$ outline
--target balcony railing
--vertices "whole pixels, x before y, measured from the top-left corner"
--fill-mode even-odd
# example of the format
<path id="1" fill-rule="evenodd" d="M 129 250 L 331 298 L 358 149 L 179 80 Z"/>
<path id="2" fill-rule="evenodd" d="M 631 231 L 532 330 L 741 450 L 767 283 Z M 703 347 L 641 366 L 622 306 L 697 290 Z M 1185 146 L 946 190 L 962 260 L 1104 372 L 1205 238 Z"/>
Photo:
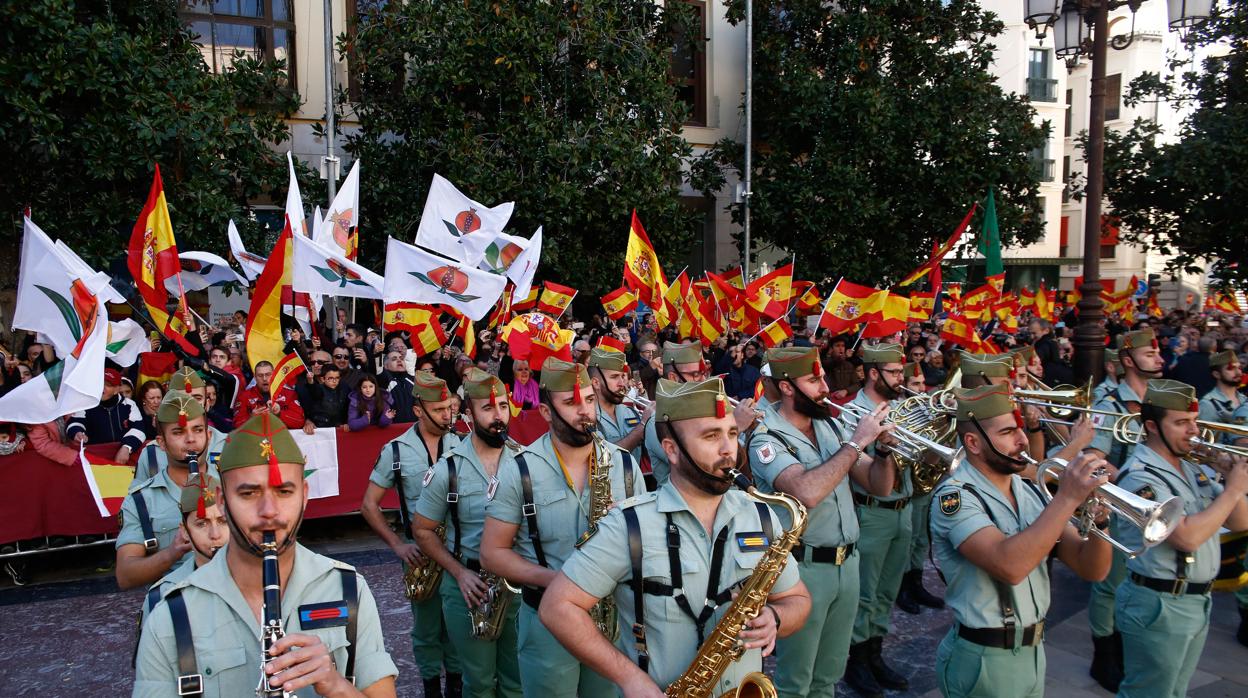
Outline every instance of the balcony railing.
<path id="1" fill-rule="evenodd" d="M 1026 79 L 1029 99 L 1034 102 L 1057 102 L 1057 84 L 1058 80 L 1054 78 L 1040 78 L 1030 77 Z"/>
<path id="2" fill-rule="evenodd" d="M 1033 171 L 1040 182 L 1052 182 L 1055 178 L 1055 160 L 1051 159 L 1032 159 L 1032 165 Z"/>

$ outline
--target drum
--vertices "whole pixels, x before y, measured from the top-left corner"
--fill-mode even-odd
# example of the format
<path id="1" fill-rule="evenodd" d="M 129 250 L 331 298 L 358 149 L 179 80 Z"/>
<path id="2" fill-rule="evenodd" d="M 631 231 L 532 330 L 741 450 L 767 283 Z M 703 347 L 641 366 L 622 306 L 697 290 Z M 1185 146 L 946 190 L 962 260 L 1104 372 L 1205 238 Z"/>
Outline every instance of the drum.
<path id="1" fill-rule="evenodd" d="M 1248 573 L 1245 569 L 1245 558 L 1248 553 L 1248 531 L 1232 532 L 1224 528 L 1220 531 L 1221 559 L 1221 564 L 1213 585 L 1213 591 L 1236 591 L 1248 584 Z"/>

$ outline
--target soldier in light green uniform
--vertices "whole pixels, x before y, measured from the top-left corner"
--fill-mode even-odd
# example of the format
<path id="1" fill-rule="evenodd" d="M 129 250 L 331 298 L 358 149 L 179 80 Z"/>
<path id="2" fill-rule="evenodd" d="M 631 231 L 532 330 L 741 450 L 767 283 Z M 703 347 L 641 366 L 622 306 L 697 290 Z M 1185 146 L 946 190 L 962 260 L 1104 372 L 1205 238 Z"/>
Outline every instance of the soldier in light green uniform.
<path id="1" fill-rule="evenodd" d="M 996 354 L 972 353 L 964 351 L 959 351 L 959 366 L 961 370 L 961 388 L 974 388 L 986 385 L 1003 385 L 1008 384 L 1016 369 L 1013 357 L 1008 354 Z"/>
<path id="2" fill-rule="evenodd" d="M 142 449 L 136 466 L 133 485 L 155 476 L 165 467 L 167 460 L 166 452 L 154 440 Z M 179 390 L 191 396 L 201 407 L 205 407 L 206 393 L 205 384 L 200 374 L 190 367 L 183 367 L 173 374 L 169 382 L 170 390 Z M 206 449 L 199 455 L 199 464 L 216 473 L 216 464 L 224 445 L 226 435 L 208 424 L 208 440 Z"/>
<path id="3" fill-rule="evenodd" d="M 737 465 L 738 430 L 728 411 L 722 380 L 715 378 L 700 382 L 680 384 L 660 379 L 656 393 L 656 414 L 672 470 L 670 480 L 658 490 L 623 502 L 601 521 L 595 534 L 570 557 L 542 600 L 541 619 L 567 649 L 615 683 L 623 694 L 662 690 L 688 670 L 706 636 L 712 633 L 730 607 L 731 590 L 754 574 L 770 543 L 784 534 L 779 519 L 770 508 L 733 487 L 726 470 Z M 810 600 L 790 554 L 769 594 L 764 609 L 749 621 L 739 636 L 747 651 L 724 672 L 709 694 L 715 697 L 736 689 L 748 672 L 762 672 L 762 659 L 777 638 L 799 628 L 809 611 Z M 587 612 L 602 598 L 613 598 L 624 631 L 614 648 L 599 632 Z"/>
<path id="4" fill-rule="evenodd" d="M 1106 690 L 1116 691 L 1123 675 L 1122 637 L 1116 630 L 1114 593 L 1126 576 L 1125 556 L 1115 550 L 1112 569 L 1106 579 L 1093 584 L 1089 598 L 1088 613 L 1094 651 L 1089 674 Z M 1092 405 L 1094 409 L 1115 412 L 1138 412 L 1149 379 L 1161 376 L 1163 363 L 1154 333 L 1150 328 L 1122 334 L 1118 357 L 1123 367 L 1123 375 L 1115 390 Z M 1108 431 L 1101 429 L 1096 432 L 1088 449 L 1108 460 L 1113 467 L 1120 470 L 1130 456 L 1133 446 L 1116 441 Z M 1105 427 L 1113 426 L 1113 418 L 1093 414 L 1093 422 Z"/>
<path id="5" fill-rule="evenodd" d="M 859 604 L 854 623 L 846 675 L 846 682 L 863 695 L 877 695 L 883 690 L 907 690 L 908 681 L 884 662 L 882 655 L 882 642 L 888 631 L 889 619 L 904 574 L 909 566 L 912 531 L 910 501 L 913 491 L 910 467 L 900 467 L 883 441 L 867 449 L 868 454 L 886 459 L 896 470 L 891 491 L 872 496 L 862 484 L 851 483 L 860 528 L 859 547 Z M 891 342 L 863 347 L 864 386 L 850 403 L 869 412 L 881 405 L 892 406 L 902 393 L 905 356 L 901 346 Z"/>
<path id="6" fill-rule="evenodd" d="M 918 615 L 922 606 L 941 610 L 945 605 L 943 599 L 929 592 L 923 585 L 923 570 L 930 546 L 928 519 L 932 492 L 920 493 L 914 479 L 914 471 L 910 470 L 911 482 L 915 490 L 910 502 L 911 522 L 911 542 L 907 570 L 902 579 L 896 602 L 897 607 L 908 613 Z M 916 362 L 906 363 L 904 370 L 905 387 L 918 393 L 927 393 L 927 387 L 921 364 Z"/>
<path id="7" fill-rule="evenodd" d="M 394 697 L 397 670 L 386 651 L 376 604 L 366 582 L 350 566 L 313 553 L 295 542 L 308 497 L 304 457 L 281 421 L 263 412 L 232 432 L 218 465 L 222 475 L 222 502 L 231 530 L 230 544 L 210 562 L 171 589 L 145 622 L 136 660 L 135 697 L 182 695 L 252 696 L 264 670 L 272 685 L 302 698 L 318 695 L 364 695 L 371 698 Z M 260 620 L 263 616 L 264 582 L 261 544 L 265 532 L 272 532 L 276 541 L 284 636 L 272 647 L 267 663 L 262 661 Z"/>
<path id="8" fill-rule="evenodd" d="M 640 465 L 647 423 L 653 413 L 653 407 L 639 413 L 632 404 L 624 402 L 628 390 L 630 374 L 626 356 L 620 352 L 599 347 L 592 348 L 588 364 L 590 377 L 597 397 L 599 430 L 605 439 L 630 452 L 634 460 Z"/>
<path id="9" fill-rule="evenodd" d="M 1203 421 L 1229 423 L 1234 413 L 1245 401 L 1243 397 L 1238 391 L 1242 375 L 1242 370 L 1237 357 L 1233 351 L 1225 351 L 1211 355 L 1209 361 L 1212 374 L 1216 381 L 1214 388 L 1201 397 L 1199 403 L 1199 419 Z"/>
<path id="10" fill-rule="evenodd" d="M 184 392 L 173 390 L 166 394 L 156 414 L 158 433 L 157 442 L 163 451 L 174 458 L 153 476 L 131 485 L 120 512 L 121 529 L 116 542 L 116 580 L 122 590 L 152 584 L 176 566 L 191 559 L 191 546 L 185 535 L 179 533 L 182 518 L 179 506 L 182 490 L 192 478 L 188 455 L 203 452 L 208 438 L 208 428 L 202 406 Z M 215 470 L 197 461 L 197 475 L 216 475 Z"/>
<path id="11" fill-rule="evenodd" d="M 863 451 L 890 428 L 880 426 L 888 411 L 883 405 L 861 419 L 849 439 L 832 419 L 826 401 L 829 392 L 815 347 L 770 349 L 765 358 L 782 397 L 765 412 L 762 423 L 745 443 L 756 485 L 764 492 L 783 492 L 798 498 L 809 510 L 809 522 L 801 544 L 792 552 L 812 600 L 812 611 L 801 629 L 778 643 L 777 690 L 786 697 L 834 695 L 836 684 L 844 672 L 859 596 L 859 528 L 850 487 L 850 476 L 875 497 L 892 492 L 896 468 L 889 459 L 868 457 Z M 786 514 L 780 516 L 785 526 L 789 525 Z"/>
<path id="12" fill-rule="evenodd" d="M 1104 350 L 1105 356 L 1105 378 L 1094 387 L 1091 397 L 1093 403 L 1101 401 L 1116 390 L 1122 370 L 1118 350 L 1108 348 Z"/>
<path id="13" fill-rule="evenodd" d="M 423 552 L 412 539 L 411 522 L 424 486 L 433 479 L 435 463 L 460 442 L 452 430 L 451 395 L 445 382 L 429 372 L 417 371 L 414 378 L 413 392 L 417 422 L 400 436 L 383 446 L 373 470 L 361 505 L 361 512 L 370 527 L 406 565 L 417 565 L 423 561 Z M 446 630 L 441 598 L 435 594 L 422 601 L 411 601 L 413 624 L 411 632 L 412 652 L 420 671 L 426 696 L 435 698 L 442 695 L 440 675 L 445 669 L 448 695 L 457 696 L 462 682 L 459 658 Z M 381 499 L 391 487 L 399 493 L 402 538 L 394 533 L 381 510 Z"/>
<path id="14" fill-rule="evenodd" d="M 1225 488 L 1213 480 L 1197 465 L 1184 459 L 1191 451 L 1189 439 L 1199 435 L 1196 394 L 1192 386 L 1174 380 L 1149 380 L 1140 415 L 1147 435 L 1123 468 L 1118 485 L 1146 499 L 1162 501 L 1174 496 L 1182 498 L 1185 516 L 1167 540 L 1126 561 L 1128 576 L 1118 589 L 1116 599 L 1117 626 L 1123 638 L 1125 675 L 1119 687 L 1118 696 L 1180 697 L 1185 695 L 1208 634 L 1211 604 L 1210 587 L 1220 565 L 1219 529 L 1224 526 L 1234 531 L 1248 530 L 1248 469 L 1243 458 L 1222 457 L 1216 467 L 1226 475 Z M 1134 549 L 1141 545 L 1141 531 L 1131 524 L 1115 525 L 1115 536 Z"/>
<path id="15" fill-rule="evenodd" d="M 192 562 L 178 566 L 155 583 L 148 589 L 143 605 L 140 626 L 142 622 L 171 588 L 188 577 L 198 568 L 207 564 L 228 541 L 230 532 L 223 511 L 219 504 L 219 482 L 216 477 L 208 476 L 203 483 L 203 487 L 191 486 L 182 489 L 180 501 L 182 516 L 181 528 L 192 546 L 194 556 Z"/>
<path id="16" fill-rule="evenodd" d="M 1047 506 L 1037 485 L 1019 476 L 1026 462 L 1020 458 L 1029 446 L 1022 420 L 1011 399 L 1008 385 L 987 385 L 958 392 L 957 429 L 966 454 L 951 476 L 935 489 L 931 520 L 933 550 L 948 582 L 946 601 L 953 611 L 956 621 L 938 647 L 936 673 L 942 695 L 996 697 L 1043 696 L 1045 679 L 1044 618 L 1050 603 L 1049 574 L 1045 559 L 1053 552 L 1084 579 L 1103 578 L 1110 566 L 1110 546 L 1095 535 L 1083 541 L 1069 520 L 1075 511 L 1107 477 L 1097 472 L 1106 463 L 1098 457 L 1078 456 L 1061 476 L 1058 491 Z"/>
<path id="17" fill-rule="evenodd" d="M 463 386 L 473 424 L 473 434 L 451 449 L 437 462 L 432 480 L 422 490 L 412 526 L 420 548 L 445 570 L 441 581 L 440 594 L 447 630 L 463 669 L 464 694 L 476 698 L 522 695 L 517 654 L 517 627 L 518 597 L 502 583 L 495 583 L 493 604 L 507 604 L 501 623 L 501 632 L 494 641 L 475 638 L 468 607 L 477 607 L 487 600 L 490 589 L 480 575 L 480 545 L 487 501 L 496 494 L 502 471 L 516 468 L 511 456 L 519 447 L 507 440 L 507 427 L 511 417 L 507 389 L 498 378 L 474 367 L 465 374 Z M 446 525 L 445 541 L 434 532 L 441 523 Z"/>
<path id="18" fill-rule="evenodd" d="M 645 491 L 641 470 L 627 452 L 595 435 L 598 405 L 585 366 L 550 358 L 543 363 L 539 383 L 539 411 L 550 426 L 550 432 L 513 455 L 517 467 L 502 469 L 496 496 L 486 503 L 486 518 L 481 546 L 481 567 L 523 587 L 519 623 L 519 662 L 524 695 L 544 698 L 548 696 L 603 696 L 612 690 L 610 683 L 569 654 L 539 621 L 537 611 L 543 593 L 590 526 L 589 517 L 606 514 L 595 501 L 591 477 L 598 463 L 607 468 L 611 501 L 618 502 Z"/>

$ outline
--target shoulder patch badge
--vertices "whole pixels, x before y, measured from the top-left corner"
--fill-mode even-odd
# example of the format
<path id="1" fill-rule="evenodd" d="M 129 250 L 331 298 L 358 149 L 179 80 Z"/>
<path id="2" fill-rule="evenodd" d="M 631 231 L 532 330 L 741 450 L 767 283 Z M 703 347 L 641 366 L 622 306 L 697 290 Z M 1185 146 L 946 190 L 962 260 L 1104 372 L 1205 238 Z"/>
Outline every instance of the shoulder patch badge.
<path id="1" fill-rule="evenodd" d="M 347 625 L 349 618 L 346 601 L 332 601 L 329 602 L 300 606 L 298 610 L 301 630 L 309 630 Z"/>
<path id="2" fill-rule="evenodd" d="M 760 531 L 755 532 L 743 532 L 737 533 L 735 537 L 738 547 L 741 552 L 755 552 L 764 550 L 769 546 L 770 540 Z"/>
<path id="3" fill-rule="evenodd" d="M 942 495 L 939 499 L 940 511 L 946 515 L 952 515 L 956 513 L 960 510 L 960 492 L 955 490 Z"/>
<path id="4" fill-rule="evenodd" d="M 422 487 L 428 487 L 434 477 L 435 471 L 434 467 L 430 466 L 432 467 L 427 468 L 426 472 L 422 480 Z"/>
<path id="5" fill-rule="evenodd" d="M 1145 485 L 1137 490 L 1135 494 L 1145 499 L 1152 501 L 1156 501 L 1156 495 L 1151 485 Z"/>
<path id="6" fill-rule="evenodd" d="M 767 464 L 773 462 L 777 454 L 774 446 L 770 443 L 765 443 L 756 448 L 756 455 L 761 463 Z"/>
<path id="7" fill-rule="evenodd" d="M 1196 469 L 1196 479 L 1198 484 L 1203 486 L 1209 484 L 1209 479 L 1205 472 L 1200 469 Z"/>
<path id="8" fill-rule="evenodd" d="M 626 417 L 625 420 L 625 425 L 631 428 L 635 428 L 640 422 L 640 417 Z"/>

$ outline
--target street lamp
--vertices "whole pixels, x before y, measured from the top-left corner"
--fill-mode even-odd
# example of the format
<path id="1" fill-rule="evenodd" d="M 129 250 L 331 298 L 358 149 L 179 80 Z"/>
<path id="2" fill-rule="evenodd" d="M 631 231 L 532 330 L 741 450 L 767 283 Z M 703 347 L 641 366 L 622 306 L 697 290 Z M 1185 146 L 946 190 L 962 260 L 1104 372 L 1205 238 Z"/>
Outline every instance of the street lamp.
<path id="1" fill-rule="evenodd" d="M 1041 39 L 1049 27 L 1055 27 L 1055 54 L 1073 60 L 1082 55 L 1091 60 L 1089 115 L 1086 157 L 1087 171 L 1083 249 L 1083 283 L 1078 304 L 1079 323 L 1074 338 L 1074 370 L 1077 381 L 1102 378 L 1105 331 L 1101 323 L 1104 318 L 1099 268 L 1103 186 L 1106 74 L 1109 22 L 1108 11 L 1126 6 L 1135 14 L 1144 0 L 1065 0 L 1057 13 L 1044 11 L 1054 3 L 1024 0 L 1026 21 Z M 1215 0 L 1168 0 L 1169 26 L 1188 28 L 1201 24 L 1209 17 Z M 1133 33 L 1124 39 L 1114 38 L 1113 47 L 1120 50 L 1130 45 Z"/>

